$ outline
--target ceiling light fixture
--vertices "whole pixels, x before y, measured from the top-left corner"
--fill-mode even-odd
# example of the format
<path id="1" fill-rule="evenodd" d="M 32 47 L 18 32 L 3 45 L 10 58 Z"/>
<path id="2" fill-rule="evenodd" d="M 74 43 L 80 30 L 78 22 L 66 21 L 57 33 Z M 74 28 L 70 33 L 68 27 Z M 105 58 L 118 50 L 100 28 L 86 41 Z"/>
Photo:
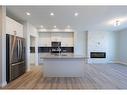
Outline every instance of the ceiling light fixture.
<path id="1" fill-rule="evenodd" d="M 120 25 L 120 21 L 118 20 L 117 19 L 114 23 L 114 25 L 115 27 Z"/>
<path id="2" fill-rule="evenodd" d="M 26 15 L 30 16 L 31 14 L 28 12 L 26 12 Z"/>
<path id="3" fill-rule="evenodd" d="M 52 26 L 55 28 L 56 28 L 56 26 Z"/>
<path id="4" fill-rule="evenodd" d="M 39 27 L 43 28 L 45 26 L 42 25 Z"/>
<path id="5" fill-rule="evenodd" d="M 53 11 L 52 13 L 50 13 L 51 16 L 55 16 L 54 15 Z"/>
<path id="6" fill-rule="evenodd" d="M 70 25 L 68 25 L 67 28 L 70 28 Z"/>
<path id="7" fill-rule="evenodd" d="M 74 16 L 78 16 L 80 14 L 76 12 L 75 14 L 74 12 Z"/>

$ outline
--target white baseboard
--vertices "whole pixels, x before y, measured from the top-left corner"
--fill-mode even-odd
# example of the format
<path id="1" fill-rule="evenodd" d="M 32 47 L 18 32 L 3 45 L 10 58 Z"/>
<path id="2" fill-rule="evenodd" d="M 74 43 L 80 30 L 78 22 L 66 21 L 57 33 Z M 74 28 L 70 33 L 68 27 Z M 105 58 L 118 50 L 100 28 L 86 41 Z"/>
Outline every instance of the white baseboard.
<path id="1" fill-rule="evenodd" d="M 127 63 L 126 62 L 118 61 L 118 64 L 122 64 L 127 65 Z"/>
<path id="2" fill-rule="evenodd" d="M 6 80 L 3 84 L 2 82 L 2 87 L 6 86 L 7 84 Z"/>
<path id="3" fill-rule="evenodd" d="M 107 63 L 121 63 L 118 61 L 110 61 Z"/>
<path id="4" fill-rule="evenodd" d="M 100 63 L 87 63 L 90 64 L 107 64 L 114 63 L 127 65 L 127 63 L 126 62 L 116 61 L 108 61 L 110 62 Z"/>
<path id="5" fill-rule="evenodd" d="M 126 62 L 118 61 L 111 61 L 108 63 L 112 63 L 121 64 L 127 65 L 127 63 Z"/>
<path id="6" fill-rule="evenodd" d="M 1 83 L 0 84 L 1 89 L 2 88 L 6 86 L 7 84 L 6 80 L 5 82 Z"/>
<path id="7" fill-rule="evenodd" d="M 38 66 L 38 63 L 36 63 L 35 66 Z"/>

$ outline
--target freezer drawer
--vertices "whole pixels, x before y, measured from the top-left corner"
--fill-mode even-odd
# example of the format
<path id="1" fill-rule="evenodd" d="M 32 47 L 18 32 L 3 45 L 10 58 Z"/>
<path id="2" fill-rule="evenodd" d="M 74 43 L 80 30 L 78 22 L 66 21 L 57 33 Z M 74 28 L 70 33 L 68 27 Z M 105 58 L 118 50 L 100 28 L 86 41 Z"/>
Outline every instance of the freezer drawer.
<path id="1" fill-rule="evenodd" d="M 21 75 L 25 73 L 25 62 L 23 61 L 21 62 L 19 62 L 11 65 L 11 69 L 10 80 L 11 81 L 15 79 Z"/>

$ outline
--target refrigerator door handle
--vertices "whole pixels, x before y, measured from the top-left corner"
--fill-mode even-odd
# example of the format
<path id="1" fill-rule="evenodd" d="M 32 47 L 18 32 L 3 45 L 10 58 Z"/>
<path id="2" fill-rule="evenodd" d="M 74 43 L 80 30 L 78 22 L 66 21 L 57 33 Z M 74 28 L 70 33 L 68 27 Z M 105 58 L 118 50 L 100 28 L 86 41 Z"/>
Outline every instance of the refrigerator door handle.
<path id="1" fill-rule="evenodd" d="M 21 40 L 19 38 L 19 61 L 21 58 Z"/>
<path id="2" fill-rule="evenodd" d="M 19 45 L 20 51 L 20 60 L 21 58 L 21 54 L 22 50 L 21 43 L 21 38 L 19 41 L 20 43 L 20 47 Z"/>
<path id="3" fill-rule="evenodd" d="M 20 45 L 19 47 L 20 43 L 18 38 L 18 61 L 20 58 Z"/>
<path id="4" fill-rule="evenodd" d="M 23 52 L 23 48 L 22 39 L 21 41 L 21 58 L 22 60 Z"/>

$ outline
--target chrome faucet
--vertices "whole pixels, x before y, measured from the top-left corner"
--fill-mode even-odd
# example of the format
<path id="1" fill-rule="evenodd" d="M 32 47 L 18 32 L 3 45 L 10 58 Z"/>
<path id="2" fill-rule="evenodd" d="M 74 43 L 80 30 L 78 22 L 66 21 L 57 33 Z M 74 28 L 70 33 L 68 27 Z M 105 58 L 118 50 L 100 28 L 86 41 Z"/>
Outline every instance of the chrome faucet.
<path id="1" fill-rule="evenodd" d="M 59 56 L 61 53 L 61 48 L 59 47 L 57 48 L 59 52 Z"/>

